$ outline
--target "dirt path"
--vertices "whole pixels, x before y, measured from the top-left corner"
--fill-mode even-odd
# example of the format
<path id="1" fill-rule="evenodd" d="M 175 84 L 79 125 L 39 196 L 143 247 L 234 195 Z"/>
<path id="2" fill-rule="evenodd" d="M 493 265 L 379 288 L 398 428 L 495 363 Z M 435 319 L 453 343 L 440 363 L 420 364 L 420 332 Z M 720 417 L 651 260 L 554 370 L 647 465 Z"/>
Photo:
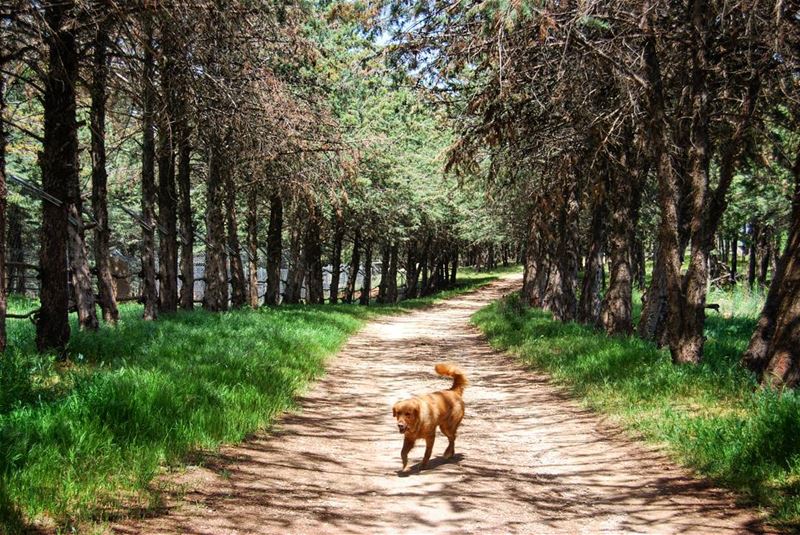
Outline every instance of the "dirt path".
<path id="1" fill-rule="evenodd" d="M 212 467 L 191 470 L 181 479 L 190 490 L 158 516 L 113 526 L 120 533 L 226 534 L 231 533 L 393 533 L 738 533 L 761 532 L 755 513 L 736 507 L 731 496 L 691 477 L 654 452 L 621 437 L 617 430 L 569 399 L 542 376 L 524 371 L 508 357 L 492 351 L 468 321 L 473 312 L 521 283 L 515 275 L 476 292 L 408 315 L 377 320 L 353 337 L 330 366 L 327 374 L 301 401 L 301 412 L 283 417 L 272 434 L 223 451 Z M 434 375 L 433 364 L 445 360 L 457 362 L 472 381 L 464 396 L 468 410 L 456 445 L 457 457 L 447 462 L 440 457 L 448 441 L 438 437 L 430 470 L 399 477 L 401 437 L 391 415 L 391 403 L 408 395 L 444 388 L 449 382 Z M 411 463 L 418 463 L 425 447 L 422 441 L 411 453 Z"/>

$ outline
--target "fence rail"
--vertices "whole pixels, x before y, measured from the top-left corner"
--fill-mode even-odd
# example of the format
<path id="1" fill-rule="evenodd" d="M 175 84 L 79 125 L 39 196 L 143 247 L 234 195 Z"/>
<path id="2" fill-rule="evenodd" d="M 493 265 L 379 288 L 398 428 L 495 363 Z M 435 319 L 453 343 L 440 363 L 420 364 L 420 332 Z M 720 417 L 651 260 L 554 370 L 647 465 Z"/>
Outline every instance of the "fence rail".
<path id="1" fill-rule="evenodd" d="M 117 301 L 126 302 L 141 300 L 142 284 L 138 259 L 130 259 L 118 254 L 111 257 Z M 39 266 L 23 262 L 8 263 L 18 269 L 7 274 L 6 287 L 15 292 L 24 287 L 24 296 L 35 298 L 39 295 L 38 275 Z M 205 295 L 205 265 L 203 257 L 195 257 L 194 269 L 193 302 L 202 303 Z M 262 301 L 266 293 L 267 279 L 266 266 L 258 266 L 256 275 L 259 300 Z M 341 295 L 348 288 L 350 265 L 339 265 L 339 277 L 338 294 Z M 325 265 L 323 269 L 323 290 L 326 296 L 329 295 L 334 269 L 333 265 Z M 370 292 L 377 288 L 380 282 L 382 266 L 381 262 L 374 262 L 371 267 L 371 277 L 372 285 Z M 280 269 L 280 296 L 284 296 L 286 291 L 288 271 L 287 266 Z M 362 265 L 357 274 L 354 287 L 357 293 L 362 289 L 366 267 Z M 398 291 L 402 292 L 406 284 L 405 270 L 398 269 Z M 308 288 L 304 277 L 300 293 L 300 300 L 307 300 Z M 11 319 L 29 319 L 32 313 L 24 314 L 10 314 L 6 316 Z M 183 282 L 179 277 L 178 282 L 179 292 L 183 285 Z M 243 254 L 243 263 L 247 264 Z M 20 279 L 24 284 L 20 285 Z"/>

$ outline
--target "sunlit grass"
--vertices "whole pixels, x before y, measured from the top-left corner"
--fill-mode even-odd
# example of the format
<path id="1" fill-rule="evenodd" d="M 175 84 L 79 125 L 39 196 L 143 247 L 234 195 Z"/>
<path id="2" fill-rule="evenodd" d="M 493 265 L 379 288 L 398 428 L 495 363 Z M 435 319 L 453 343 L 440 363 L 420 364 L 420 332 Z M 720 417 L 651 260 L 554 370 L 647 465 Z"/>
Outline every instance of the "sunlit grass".
<path id="1" fill-rule="evenodd" d="M 278 414 L 292 406 L 294 396 L 324 371 L 325 362 L 364 322 L 379 315 L 396 314 L 428 305 L 447 296 L 468 291 L 495 280 L 498 273 L 476 273 L 465 270 L 456 288 L 435 295 L 394 305 L 362 307 L 355 305 L 285 306 L 214 314 L 199 310 L 166 316 L 155 322 L 141 321 L 141 305 L 123 304 L 118 327 L 103 327 L 96 333 L 75 332 L 69 344 L 70 362 L 57 364 L 53 356 L 35 354 L 33 324 L 22 320 L 9 322 L 10 349 L 0 362 L 0 524 L 8 531 L 20 530 L 26 521 L 47 516 L 63 527 L 85 519 L 101 519 L 111 512 L 133 506 L 148 506 L 154 498 L 150 482 L 166 466 L 181 463 L 191 451 L 242 441 L 249 433 L 268 428 Z M 12 309 L 27 310 L 37 305 L 34 301 L 15 299 Z"/>
<path id="2" fill-rule="evenodd" d="M 673 366 L 667 351 L 635 337 L 609 337 L 590 328 L 573 323 L 555 322 L 547 312 L 523 308 L 515 294 L 478 312 L 472 319 L 486 334 L 493 346 L 510 352 L 532 367 L 546 371 L 558 383 L 566 386 L 593 409 L 609 414 L 630 430 L 653 442 L 660 443 L 681 462 L 727 486 L 741 491 L 746 498 L 769 509 L 775 522 L 800 527 L 800 395 L 793 392 L 778 393 L 759 389 L 751 374 L 739 365 L 739 360 L 753 331 L 764 296 L 743 292 L 726 293 L 714 291 L 708 301 L 720 303 L 720 313 L 709 312 L 705 361 L 698 366 Z"/>

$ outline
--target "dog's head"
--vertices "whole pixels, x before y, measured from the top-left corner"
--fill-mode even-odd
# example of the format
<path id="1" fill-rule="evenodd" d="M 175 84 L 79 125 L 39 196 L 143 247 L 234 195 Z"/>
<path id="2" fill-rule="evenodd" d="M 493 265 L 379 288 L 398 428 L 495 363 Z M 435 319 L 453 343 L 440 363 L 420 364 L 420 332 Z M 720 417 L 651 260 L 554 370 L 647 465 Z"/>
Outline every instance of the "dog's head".
<path id="1" fill-rule="evenodd" d="M 420 402 L 416 399 L 409 399 L 395 403 L 392 410 L 393 415 L 397 420 L 398 429 L 400 433 L 406 433 L 407 431 L 415 429 L 420 415 Z"/>

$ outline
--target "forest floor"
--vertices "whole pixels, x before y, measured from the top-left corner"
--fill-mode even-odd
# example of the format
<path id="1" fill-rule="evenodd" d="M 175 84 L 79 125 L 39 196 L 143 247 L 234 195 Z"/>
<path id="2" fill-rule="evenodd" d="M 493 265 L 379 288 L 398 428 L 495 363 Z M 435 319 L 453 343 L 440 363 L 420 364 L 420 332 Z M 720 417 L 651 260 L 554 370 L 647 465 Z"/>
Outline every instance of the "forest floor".
<path id="1" fill-rule="evenodd" d="M 757 512 L 736 505 L 736 497 L 675 466 L 662 454 L 629 438 L 616 425 L 585 409 L 544 376 L 527 370 L 507 355 L 493 351 L 469 320 L 473 312 L 520 286 L 521 276 L 515 273 L 477 291 L 405 315 L 375 319 L 353 337 L 329 364 L 326 375 L 298 400 L 299 410 L 281 417 L 271 431 L 202 459 L 194 467 L 166 475 L 160 483 L 168 489 L 161 509 L 108 526 L 116 533 L 189 533 L 194 534 L 275 533 L 761 533 L 768 531 Z M 421 443 L 410 453 L 414 471 L 408 476 L 399 475 L 401 438 L 391 414 L 391 404 L 410 395 L 448 387 L 449 381 L 435 376 L 434 363 L 451 360 L 463 368 L 471 383 L 465 393 L 467 412 L 452 460 L 441 458 L 447 442 L 439 435 L 429 469 L 416 472 L 425 444 Z"/>

